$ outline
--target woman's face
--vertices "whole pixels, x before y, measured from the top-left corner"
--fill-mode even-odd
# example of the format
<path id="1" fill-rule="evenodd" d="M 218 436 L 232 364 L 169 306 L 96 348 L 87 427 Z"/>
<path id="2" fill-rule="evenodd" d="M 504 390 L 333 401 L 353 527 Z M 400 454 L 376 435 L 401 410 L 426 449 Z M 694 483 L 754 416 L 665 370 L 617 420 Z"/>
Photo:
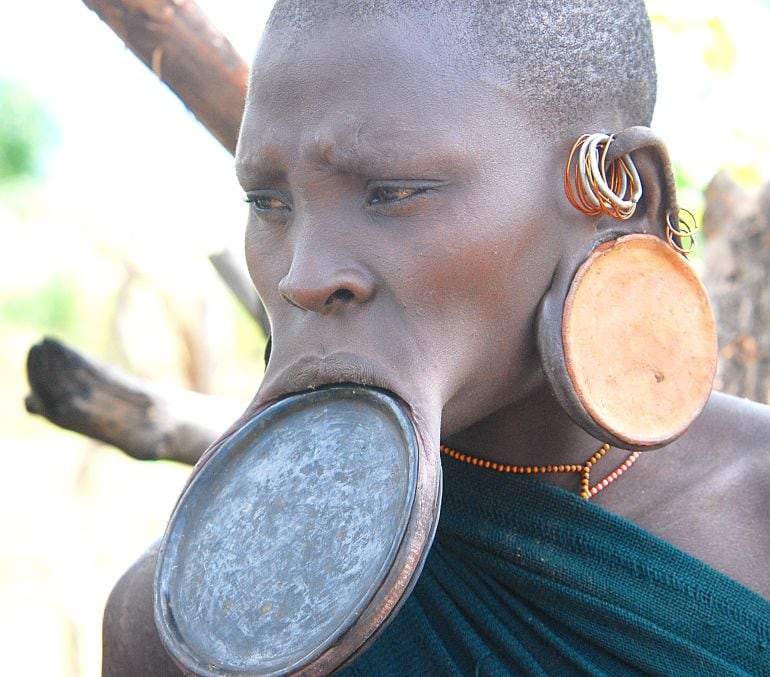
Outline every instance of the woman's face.
<path id="1" fill-rule="evenodd" d="M 562 147 L 538 134 L 512 104 L 512 94 L 494 89 L 453 47 L 448 31 L 427 28 L 419 22 L 340 23 L 330 21 L 295 34 L 276 30 L 267 35 L 256 58 L 237 153 L 237 175 L 251 205 L 245 241 L 248 267 L 272 322 L 273 351 L 257 401 L 267 401 L 289 392 L 337 381 L 360 382 L 393 390 L 424 416 L 442 415 L 442 434 L 454 433 L 526 395 L 540 379 L 532 326 L 537 306 L 548 286 L 560 252 L 564 219 L 561 179 Z"/>

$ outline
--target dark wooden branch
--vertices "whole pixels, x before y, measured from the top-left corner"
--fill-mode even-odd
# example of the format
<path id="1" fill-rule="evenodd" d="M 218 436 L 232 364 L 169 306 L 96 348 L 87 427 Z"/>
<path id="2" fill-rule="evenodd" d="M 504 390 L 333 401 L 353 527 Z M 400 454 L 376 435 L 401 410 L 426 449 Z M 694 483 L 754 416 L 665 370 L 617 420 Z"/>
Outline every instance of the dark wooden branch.
<path id="1" fill-rule="evenodd" d="M 27 365 L 28 377 L 31 390 L 25 402 L 28 411 L 42 416 L 57 425 L 118 447 L 134 458 L 146 460 L 165 459 L 194 464 L 203 452 L 244 410 L 245 405 L 180 389 L 164 388 L 101 364 L 52 339 L 45 339 L 30 349 Z"/>
<path id="2" fill-rule="evenodd" d="M 223 281 L 233 293 L 252 318 L 259 324 L 266 337 L 270 333 L 268 317 L 250 278 L 244 269 L 243 265 L 239 263 L 232 251 L 224 250 L 209 256 L 210 261 Z"/>
<path id="3" fill-rule="evenodd" d="M 83 0 L 163 82 L 167 84 L 200 121 L 230 152 L 234 154 L 244 104 L 248 75 L 248 67 L 226 38 L 207 18 L 193 0 Z"/>

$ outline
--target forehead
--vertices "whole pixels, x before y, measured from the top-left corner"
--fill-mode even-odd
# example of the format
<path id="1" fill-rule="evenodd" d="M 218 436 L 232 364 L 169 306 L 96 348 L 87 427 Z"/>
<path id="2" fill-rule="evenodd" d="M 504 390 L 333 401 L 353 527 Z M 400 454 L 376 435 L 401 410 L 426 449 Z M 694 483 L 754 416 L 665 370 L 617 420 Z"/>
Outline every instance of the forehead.
<path id="1" fill-rule="evenodd" d="M 449 36 L 452 27 L 442 30 L 439 24 L 426 25 L 414 20 L 383 19 L 369 22 L 327 21 L 300 31 L 270 30 L 263 40 L 254 62 L 239 146 L 239 163 L 264 154 L 269 146 L 314 142 L 323 145 L 325 137 L 349 136 L 360 142 L 375 141 L 384 154 L 392 144 L 400 148 L 417 143 L 424 146 L 428 134 L 433 143 L 458 146 L 484 115 L 499 117 L 501 99 L 496 89 L 481 80 L 477 67 Z"/>
<path id="2" fill-rule="evenodd" d="M 468 78 L 478 67 L 467 50 L 458 49 L 458 41 L 449 37 L 457 31 L 457 25 L 448 19 L 440 22 L 415 12 L 406 16 L 351 20 L 338 17 L 300 29 L 278 29 L 268 30 L 257 52 L 252 69 L 250 95 L 258 96 L 260 90 L 269 87 L 274 91 L 283 84 L 299 78 L 307 94 L 325 93 L 330 85 L 336 90 L 343 89 L 346 81 L 357 80 L 359 85 L 369 82 L 368 90 L 392 82 L 402 85 L 405 98 L 420 93 L 437 93 L 454 86 L 458 79 Z M 302 77 L 312 71 L 312 78 Z"/>

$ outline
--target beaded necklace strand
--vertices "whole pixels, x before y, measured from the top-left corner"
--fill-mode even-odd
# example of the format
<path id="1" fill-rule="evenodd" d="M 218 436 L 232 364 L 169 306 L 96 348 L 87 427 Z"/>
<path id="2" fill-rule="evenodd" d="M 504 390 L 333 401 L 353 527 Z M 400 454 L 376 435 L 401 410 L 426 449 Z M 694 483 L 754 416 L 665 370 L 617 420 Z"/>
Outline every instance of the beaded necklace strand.
<path id="1" fill-rule="evenodd" d="M 442 444 L 440 448 L 441 452 L 456 460 L 500 472 L 516 474 L 563 473 L 571 473 L 580 474 L 581 478 L 580 496 L 587 500 L 607 487 L 631 467 L 641 454 L 640 452 L 632 452 L 623 463 L 597 483 L 591 486 L 590 481 L 590 474 L 593 467 L 610 449 L 610 444 L 604 443 L 590 458 L 580 464 L 547 465 L 537 466 L 522 466 L 499 463 L 453 450 Z"/>

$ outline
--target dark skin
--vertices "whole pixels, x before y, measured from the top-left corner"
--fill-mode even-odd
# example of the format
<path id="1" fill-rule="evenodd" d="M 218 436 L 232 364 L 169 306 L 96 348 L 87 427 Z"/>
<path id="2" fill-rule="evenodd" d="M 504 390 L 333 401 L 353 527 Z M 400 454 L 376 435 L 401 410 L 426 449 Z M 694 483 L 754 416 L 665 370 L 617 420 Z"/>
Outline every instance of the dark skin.
<path id="1" fill-rule="evenodd" d="M 601 444 L 571 421 L 548 391 L 536 352 L 534 325 L 537 306 L 549 290 L 559 261 L 587 247 L 596 230 L 619 224 L 581 215 L 568 204 L 562 188 L 562 170 L 572 143 L 583 131 L 620 128 L 614 113 L 604 113 L 553 136 L 543 135 L 532 122 L 536 115 L 510 93 L 487 81 L 449 45 L 431 41 L 417 21 L 398 23 L 383 20 L 374 25 L 328 22 L 300 35 L 269 33 L 258 52 L 237 153 L 238 178 L 251 203 L 246 239 L 247 264 L 271 318 L 274 352 L 253 406 L 260 406 L 288 393 L 334 381 L 353 381 L 388 388 L 410 403 L 422 442 L 436 449 L 440 438 L 454 448 L 511 464 L 579 463 Z M 770 409 L 715 392 L 703 413 L 681 438 L 662 450 L 645 453 L 628 474 L 592 501 L 669 541 L 770 599 L 769 472 Z M 151 566 L 137 566 L 110 602 L 105 623 L 105 674 L 131 674 L 131 652 L 138 651 L 170 666 L 159 645 L 144 640 L 126 648 L 125 623 L 150 624 L 152 610 L 125 601 L 151 586 Z M 660 233 L 663 186 L 654 154 L 635 155 L 646 193 L 637 215 L 622 226 L 628 231 Z M 628 453 L 614 448 L 596 473 L 616 467 Z M 575 476 L 550 476 L 546 480 L 575 491 Z"/>

